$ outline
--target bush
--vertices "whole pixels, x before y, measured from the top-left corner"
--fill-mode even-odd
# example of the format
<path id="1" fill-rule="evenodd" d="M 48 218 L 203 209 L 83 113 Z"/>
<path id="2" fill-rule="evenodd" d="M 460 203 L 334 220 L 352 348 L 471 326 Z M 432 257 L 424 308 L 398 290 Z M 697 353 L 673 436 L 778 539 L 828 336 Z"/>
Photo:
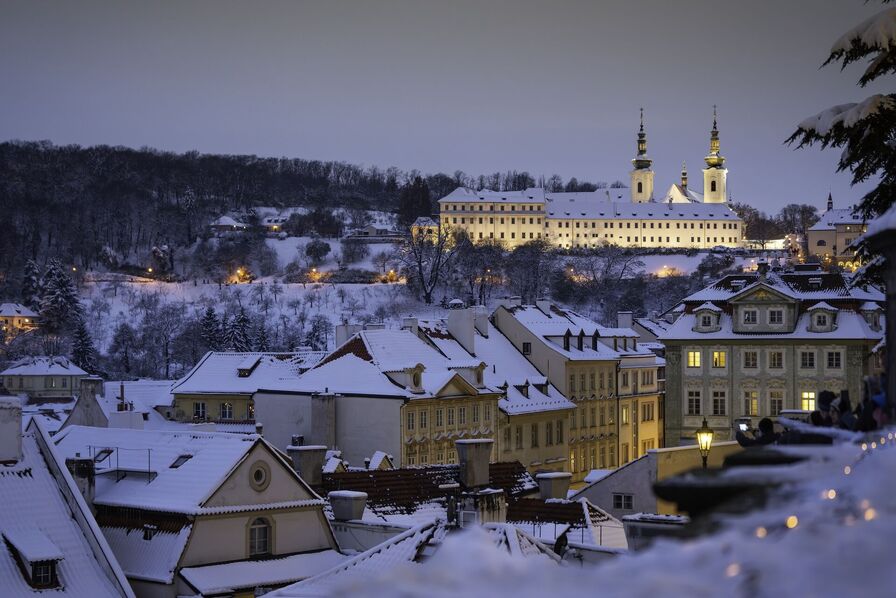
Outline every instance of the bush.
<path id="1" fill-rule="evenodd" d="M 313 263 L 318 264 L 322 262 L 326 255 L 330 253 L 331 249 L 330 245 L 326 242 L 319 239 L 314 239 L 307 244 L 305 248 L 305 254 Z"/>

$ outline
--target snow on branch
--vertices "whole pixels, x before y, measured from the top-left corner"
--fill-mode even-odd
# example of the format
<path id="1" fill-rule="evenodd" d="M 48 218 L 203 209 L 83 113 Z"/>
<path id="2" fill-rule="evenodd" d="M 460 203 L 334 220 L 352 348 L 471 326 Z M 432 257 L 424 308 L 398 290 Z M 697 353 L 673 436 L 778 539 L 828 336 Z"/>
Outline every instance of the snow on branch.
<path id="1" fill-rule="evenodd" d="M 873 16 L 852 29 L 840 37 L 833 45 L 825 65 L 837 60 L 842 61 L 841 69 L 852 63 L 872 54 L 878 54 L 871 62 L 858 82 L 863 86 L 883 74 L 896 71 L 896 56 L 894 52 L 896 48 L 896 8 L 888 8 Z"/>
<path id="2" fill-rule="evenodd" d="M 799 131 L 815 136 L 822 137 L 829 135 L 834 128 L 839 126 L 847 129 L 851 129 L 864 120 L 883 111 L 896 109 L 896 101 L 892 96 L 881 94 L 875 94 L 858 103 L 850 103 L 837 105 L 805 119 L 798 126 Z"/>

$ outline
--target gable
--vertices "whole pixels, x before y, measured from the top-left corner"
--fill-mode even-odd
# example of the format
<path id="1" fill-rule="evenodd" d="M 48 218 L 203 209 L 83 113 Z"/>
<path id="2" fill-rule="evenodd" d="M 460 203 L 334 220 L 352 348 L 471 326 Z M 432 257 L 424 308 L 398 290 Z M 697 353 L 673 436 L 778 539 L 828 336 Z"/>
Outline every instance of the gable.
<path id="1" fill-rule="evenodd" d="M 796 303 L 795 299 L 766 284 L 758 283 L 757 286 L 746 289 L 739 294 L 735 295 L 729 299 L 729 303 L 735 304 L 756 303 L 780 303 L 782 302 L 791 304 Z"/>
<path id="2" fill-rule="evenodd" d="M 208 499 L 203 502 L 202 507 L 222 507 L 289 502 L 301 500 L 319 499 L 279 455 L 275 454 L 266 443 L 258 441 L 229 473 Z M 254 471 L 259 467 L 264 469 L 268 479 L 261 489 L 252 483 Z"/>
<path id="3" fill-rule="evenodd" d="M 455 373 L 439 390 L 433 394 L 437 397 L 450 397 L 472 395 L 478 395 L 477 389 L 470 384 L 459 374 Z"/>

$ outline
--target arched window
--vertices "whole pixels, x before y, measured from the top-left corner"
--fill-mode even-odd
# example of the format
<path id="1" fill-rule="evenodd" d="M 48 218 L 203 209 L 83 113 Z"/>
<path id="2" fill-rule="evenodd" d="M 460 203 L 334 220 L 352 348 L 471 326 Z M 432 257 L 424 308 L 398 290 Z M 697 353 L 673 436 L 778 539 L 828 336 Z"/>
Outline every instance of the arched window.
<path id="1" fill-rule="evenodd" d="M 256 518 L 251 524 L 249 530 L 249 557 L 269 555 L 271 552 L 271 526 L 267 519 L 263 518 Z"/>
<path id="2" fill-rule="evenodd" d="M 643 191 L 643 184 L 642 182 L 638 182 L 637 185 L 637 191 L 638 193 L 642 193 Z"/>
<path id="3" fill-rule="evenodd" d="M 716 192 L 717 188 L 717 184 L 715 180 L 712 180 L 710 184 L 710 188 L 711 192 Z"/>
<path id="4" fill-rule="evenodd" d="M 826 246 L 826 241 L 822 239 L 821 239 L 817 241 L 817 246 Z"/>

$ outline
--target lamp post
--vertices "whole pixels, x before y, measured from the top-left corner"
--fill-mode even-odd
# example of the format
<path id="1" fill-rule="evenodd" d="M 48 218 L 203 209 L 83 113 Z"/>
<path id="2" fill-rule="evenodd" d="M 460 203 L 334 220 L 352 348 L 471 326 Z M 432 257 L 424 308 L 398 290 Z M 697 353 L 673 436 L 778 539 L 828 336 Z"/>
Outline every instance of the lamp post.
<path id="1" fill-rule="evenodd" d="M 696 436 L 700 453 L 702 458 L 703 469 L 707 469 L 707 460 L 712 444 L 714 433 L 713 429 L 709 427 L 706 418 L 704 417 L 702 425 L 699 429 L 696 430 Z"/>

